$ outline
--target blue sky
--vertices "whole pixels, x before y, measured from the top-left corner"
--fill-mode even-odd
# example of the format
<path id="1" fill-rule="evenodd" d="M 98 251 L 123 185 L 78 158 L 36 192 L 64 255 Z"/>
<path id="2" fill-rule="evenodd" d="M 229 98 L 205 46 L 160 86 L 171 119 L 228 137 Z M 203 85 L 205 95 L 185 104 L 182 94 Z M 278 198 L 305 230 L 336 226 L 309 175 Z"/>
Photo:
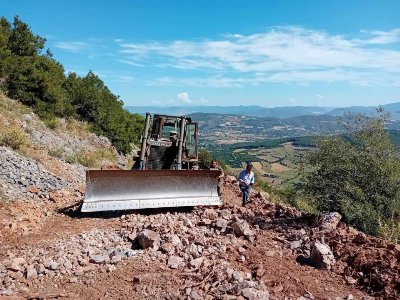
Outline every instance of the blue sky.
<path id="1" fill-rule="evenodd" d="M 12 20 L 14 15 L 19 15 L 23 21 L 29 24 L 33 32 L 47 39 L 46 46 L 52 50 L 54 57 L 64 65 L 67 72 L 72 71 L 84 76 L 90 70 L 98 74 L 113 93 L 119 95 L 126 105 L 260 105 L 270 107 L 295 105 L 310 106 L 331 106 L 376 105 L 400 101 L 400 0 L 380 0 L 281 1 L 241 0 L 212 1 L 122 0 L 115 1 L 95 0 L 59 0 L 55 1 L 39 0 L 1 0 L 0 15 Z"/>

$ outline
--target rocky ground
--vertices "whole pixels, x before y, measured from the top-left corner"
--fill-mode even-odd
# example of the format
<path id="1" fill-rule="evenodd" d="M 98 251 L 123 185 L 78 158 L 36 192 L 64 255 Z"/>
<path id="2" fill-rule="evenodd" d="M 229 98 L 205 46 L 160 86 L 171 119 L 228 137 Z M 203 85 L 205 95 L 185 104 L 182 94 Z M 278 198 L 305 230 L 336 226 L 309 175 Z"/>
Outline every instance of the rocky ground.
<path id="1" fill-rule="evenodd" d="M 0 299 L 49 299 L 54 298 L 77 299 L 258 299 L 398 299 L 400 293 L 399 246 L 363 234 L 340 222 L 340 215 L 333 213 L 319 218 L 270 201 L 267 194 L 252 192 L 251 201 L 245 208 L 240 206 L 240 192 L 234 177 L 226 176 L 223 189 L 224 206 L 148 210 L 82 214 L 78 211 L 84 195 L 84 166 L 66 162 L 63 156 L 49 155 L 49 148 L 60 139 L 67 144 L 59 146 L 76 151 L 80 144 L 87 148 L 109 147 L 108 141 L 94 137 L 81 143 L 78 135 L 52 131 L 51 138 L 34 133 L 38 127 L 42 133 L 50 130 L 37 123 L 34 130 L 25 128 L 32 141 L 31 147 L 19 153 L 7 147 L 0 147 L 0 204 Z M 14 127 L 39 122 L 34 115 L 22 117 L 28 113 L 22 110 L 21 118 L 13 121 Z M 10 121 L 10 115 L 0 109 L 0 125 Z M 119 157 L 120 165 L 125 165 L 124 158 Z"/>
<path id="2" fill-rule="evenodd" d="M 78 210 L 82 195 L 81 190 L 53 192 L 52 196 L 38 202 L 28 201 L 19 201 L 2 205 L 0 212 L 2 221 L 0 259 L 0 294 L 4 296 L 45 299 L 51 298 L 92 299 L 112 298 L 117 299 L 357 299 L 397 299 L 399 292 L 399 247 L 381 240 L 369 237 L 341 223 L 334 214 L 324 220 L 299 212 L 292 208 L 271 203 L 261 194 L 253 193 L 251 203 L 243 209 L 240 205 L 239 190 L 228 176 L 224 188 L 224 205 L 220 207 L 198 207 L 190 209 L 169 209 L 122 212 L 81 215 Z"/>

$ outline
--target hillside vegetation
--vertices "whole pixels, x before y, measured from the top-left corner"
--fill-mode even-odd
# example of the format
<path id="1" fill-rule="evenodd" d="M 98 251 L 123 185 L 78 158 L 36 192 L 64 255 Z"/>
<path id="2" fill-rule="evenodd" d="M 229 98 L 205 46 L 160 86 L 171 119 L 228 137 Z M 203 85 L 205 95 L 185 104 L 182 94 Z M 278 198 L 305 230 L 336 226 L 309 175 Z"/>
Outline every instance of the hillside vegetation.
<path id="1" fill-rule="evenodd" d="M 57 118 L 75 118 L 79 120 L 88 122 L 91 130 L 97 134 L 107 137 L 120 153 L 129 153 L 132 143 L 138 142 L 143 127 L 143 118 L 137 114 L 130 113 L 123 108 L 123 102 L 107 88 L 101 79 L 90 70 L 86 76 L 81 77 L 74 73 L 69 73 L 66 77 L 63 65 L 54 59 L 50 49 L 45 50 L 45 39 L 37 35 L 34 35 L 27 24 L 22 22 L 17 15 L 11 24 L 4 16 L 0 20 L 0 87 L 9 97 L 16 99 L 32 108 L 48 126 L 53 127 L 57 126 Z"/>

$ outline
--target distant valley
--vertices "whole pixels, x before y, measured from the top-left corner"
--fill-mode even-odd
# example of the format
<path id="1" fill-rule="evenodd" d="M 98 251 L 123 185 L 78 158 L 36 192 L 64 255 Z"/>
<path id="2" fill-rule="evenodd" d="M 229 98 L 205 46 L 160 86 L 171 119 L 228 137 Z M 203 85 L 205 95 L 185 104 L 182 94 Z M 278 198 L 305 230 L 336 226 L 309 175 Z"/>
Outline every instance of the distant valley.
<path id="1" fill-rule="evenodd" d="M 336 107 L 303 106 L 287 106 L 270 108 L 256 105 L 246 106 L 189 106 L 183 105 L 181 106 L 124 106 L 128 111 L 144 115 L 146 112 L 162 114 L 179 115 L 186 115 L 196 113 L 210 113 L 221 114 L 240 115 L 258 117 L 280 118 L 284 119 L 298 116 L 313 115 L 325 115 L 338 116 L 348 112 L 355 113 L 364 113 L 372 115 L 376 112 L 377 106 L 366 106 Z M 388 104 L 382 106 L 385 112 L 391 113 L 392 117 L 398 120 L 400 119 L 400 102 Z"/>
<path id="2" fill-rule="evenodd" d="M 253 143 L 260 140 L 306 136 L 337 134 L 343 133 L 343 129 L 338 122 L 338 117 L 342 116 L 347 113 L 361 113 L 372 116 L 376 113 L 377 107 L 358 106 L 342 108 L 324 107 L 308 107 L 294 106 L 270 108 L 258 106 L 182 106 L 171 107 L 141 106 L 135 107 L 129 106 L 125 108 L 129 111 L 144 114 L 148 112 L 161 114 L 180 115 L 186 115 L 191 117 L 194 121 L 199 122 L 200 134 L 200 145 L 203 147 L 208 147 L 214 144 L 222 144 Z M 382 106 L 385 112 L 390 114 L 389 122 L 386 125 L 387 129 L 400 130 L 400 102 Z"/>

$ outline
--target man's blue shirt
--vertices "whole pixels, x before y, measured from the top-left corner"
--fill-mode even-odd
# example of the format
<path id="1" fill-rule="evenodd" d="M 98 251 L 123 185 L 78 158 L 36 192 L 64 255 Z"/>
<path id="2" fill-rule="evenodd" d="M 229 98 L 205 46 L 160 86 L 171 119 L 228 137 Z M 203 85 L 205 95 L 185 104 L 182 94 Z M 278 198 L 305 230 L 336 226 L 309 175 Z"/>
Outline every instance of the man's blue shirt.
<path id="1" fill-rule="evenodd" d="M 240 172 L 239 177 L 239 185 L 241 184 L 241 180 L 249 186 L 251 185 L 249 184 L 254 184 L 254 174 L 251 170 L 248 174 L 246 170 L 244 170 Z"/>

